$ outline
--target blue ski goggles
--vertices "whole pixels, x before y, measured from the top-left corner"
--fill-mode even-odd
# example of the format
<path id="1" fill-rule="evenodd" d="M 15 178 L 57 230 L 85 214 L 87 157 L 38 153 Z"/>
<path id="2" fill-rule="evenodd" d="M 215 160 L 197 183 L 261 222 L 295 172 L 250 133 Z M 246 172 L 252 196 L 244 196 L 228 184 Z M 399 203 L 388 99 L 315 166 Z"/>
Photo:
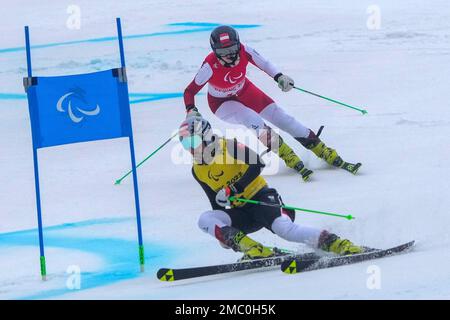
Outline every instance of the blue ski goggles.
<path id="1" fill-rule="evenodd" d="M 185 137 L 180 141 L 185 150 L 195 149 L 201 145 L 202 143 L 202 138 L 198 135 L 194 135 L 192 136 Z"/>

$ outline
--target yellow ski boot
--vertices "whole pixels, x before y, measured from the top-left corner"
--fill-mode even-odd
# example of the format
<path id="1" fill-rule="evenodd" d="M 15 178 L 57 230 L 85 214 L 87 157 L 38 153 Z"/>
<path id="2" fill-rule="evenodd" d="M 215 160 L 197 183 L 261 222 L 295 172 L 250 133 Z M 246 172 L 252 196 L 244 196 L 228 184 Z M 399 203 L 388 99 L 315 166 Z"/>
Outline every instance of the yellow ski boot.
<path id="1" fill-rule="evenodd" d="M 259 140 L 266 146 L 267 146 L 268 150 L 277 153 L 280 158 L 285 162 L 286 166 L 295 170 L 301 174 L 302 178 L 305 182 L 309 180 L 313 172 L 305 167 L 303 163 L 299 157 L 295 153 L 284 141 L 280 136 L 269 127 L 266 126 L 265 128 L 259 136 Z"/>
<path id="2" fill-rule="evenodd" d="M 335 253 L 339 255 L 350 255 L 362 253 L 364 252 L 364 248 L 353 244 L 352 242 L 346 239 L 341 239 L 337 235 L 328 232 L 324 230 L 320 236 L 319 243 L 319 248 L 325 251 Z"/>
<path id="3" fill-rule="evenodd" d="M 276 254 L 272 249 L 264 246 L 260 243 L 254 240 L 249 237 L 243 232 L 235 228 L 227 226 L 220 228 L 219 235 L 218 239 L 226 245 L 230 247 L 235 251 L 245 253 L 241 260 L 249 260 L 265 258 L 271 257 Z"/>
<path id="4" fill-rule="evenodd" d="M 324 160 L 330 165 L 332 165 L 338 167 L 343 163 L 343 161 L 339 156 L 336 151 L 336 150 L 326 146 L 321 140 L 315 147 L 310 150 L 318 157 Z"/>
<path id="5" fill-rule="evenodd" d="M 295 153 L 280 137 L 281 143 L 281 144 L 278 150 L 278 154 L 281 159 L 285 162 L 288 167 L 293 169 L 300 173 L 302 176 L 302 178 L 305 182 L 309 180 L 311 175 L 313 171 L 306 168 L 301 160 Z"/>
<path id="6" fill-rule="evenodd" d="M 310 135 L 306 138 L 296 138 L 304 147 L 310 150 L 318 157 L 326 161 L 330 165 L 336 167 L 341 168 L 351 173 L 356 174 L 360 167 L 361 167 L 361 163 L 352 164 L 344 161 L 338 154 L 336 150 L 326 146 L 324 142 L 322 142 L 316 134 L 310 130 Z"/>

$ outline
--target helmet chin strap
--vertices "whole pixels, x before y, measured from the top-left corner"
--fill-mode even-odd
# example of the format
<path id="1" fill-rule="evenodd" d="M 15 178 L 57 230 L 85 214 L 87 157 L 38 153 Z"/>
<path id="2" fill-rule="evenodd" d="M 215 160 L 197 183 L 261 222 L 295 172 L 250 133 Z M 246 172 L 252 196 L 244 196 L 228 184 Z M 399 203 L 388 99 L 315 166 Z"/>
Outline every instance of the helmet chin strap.
<path id="1" fill-rule="evenodd" d="M 209 132 L 205 137 L 204 135 L 204 140 L 203 142 L 205 147 L 206 147 L 210 145 L 217 142 L 218 141 L 218 137 L 217 135 L 212 133 L 213 132 Z"/>
<path id="2" fill-rule="evenodd" d="M 191 149 L 190 152 L 193 157 L 195 162 L 200 165 L 206 165 L 212 162 L 213 161 L 216 154 L 217 150 L 220 146 L 215 144 L 220 140 L 218 136 L 214 134 L 213 133 L 208 141 L 203 141 L 201 147 L 201 148 L 195 150 Z"/>
<path id="3" fill-rule="evenodd" d="M 218 59 L 223 62 L 224 66 L 227 67 L 233 67 L 238 58 L 239 55 L 237 54 L 235 54 L 233 60 L 232 58 L 232 62 L 229 63 L 224 60 L 221 56 L 217 56 Z"/>

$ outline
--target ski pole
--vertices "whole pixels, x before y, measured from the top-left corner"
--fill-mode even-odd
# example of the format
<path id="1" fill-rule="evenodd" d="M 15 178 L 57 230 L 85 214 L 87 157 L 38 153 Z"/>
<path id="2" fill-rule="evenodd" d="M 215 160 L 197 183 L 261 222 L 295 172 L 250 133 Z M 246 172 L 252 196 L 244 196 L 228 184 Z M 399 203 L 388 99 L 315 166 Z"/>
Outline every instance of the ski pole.
<path id="1" fill-rule="evenodd" d="M 339 214 L 320 211 L 301 208 L 289 206 L 287 205 L 282 205 L 273 203 L 269 203 L 261 201 L 252 200 L 241 198 L 237 198 L 233 196 L 229 197 L 230 202 L 231 201 L 236 201 L 254 204 L 266 206 L 276 207 L 281 208 L 299 211 L 302 211 L 311 213 L 320 214 L 338 217 L 344 218 L 350 220 L 354 219 L 356 218 L 350 215 L 343 215 Z"/>
<path id="2" fill-rule="evenodd" d="M 172 140 L 178 133 L 176 133 L 172 136 L 159 147 L 148 156 L 135 167 L 137 168 L 140 166 L 151 157 L 155 154 Z M 129 175 L 132 171 L 131 169 L 129 172 L 128 172 L 119 179 L 115 181 L 115 185 L 116 185 L 120 184 L 123 179 Z"/>
<path id="3" fill-rule="evenodd" d="M 321 98 L 338 104 L 355 110 L 360 111 L 363 115 L 368 113 L 367 110 L 358 108 L 333 99 L 329 98 L 323 96 L 309 91 L 295 86 L 292 87 L 298 90 L 315 96 Z"/>

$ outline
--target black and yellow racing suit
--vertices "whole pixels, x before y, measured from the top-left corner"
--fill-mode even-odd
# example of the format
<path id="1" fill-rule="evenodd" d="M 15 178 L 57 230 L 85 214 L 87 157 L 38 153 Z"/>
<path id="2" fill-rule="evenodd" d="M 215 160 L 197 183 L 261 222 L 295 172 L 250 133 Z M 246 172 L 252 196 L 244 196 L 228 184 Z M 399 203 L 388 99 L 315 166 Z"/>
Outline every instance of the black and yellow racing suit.
<path id="1" fill-rule="evenodd" d="M 222 189 L 227 186 L 233 185 L 233 189 L 237 191 L 236 197 L 256 200 L 281 205 L 282 201 L 276 190 L 268 187 L 266 180 L 260 174 L 265 165 L 257 153 L 246 146 L 234 140 L 220 138 L 217 142 L 219 146 L 215 148 L 217 152 L 212 156 L 212 161 L 202 164 L 194 163 L 192 170 L 193 175 L 201 186 L 208 197 L 212 207 L 212 209 L 225 211 L 229 215 L 232 220 L 232 225 L 246 233 L 254 232 L 264 227 L 270 230 L 272 223 L 284 210 L 276 207 L 266 206 L 262 206 L 235 201 L 232 208 L 226 209 L 218 205 L 215 200 L 216 194 Z M 292 220 L 294 220 L 295 211 L 286 211 Z"/>
<path id="2" fill-rule="evenodd" d="M 260 174 L 264 166 L 265 166 L 258 154 L 246 146 L 237 142 L 235 139 L 231 140 L 222 138 L 218 138 L 218 145 L 215 149 L 215 153 L 211 160 L 204 164 L 194 163 L 192 170 L 193 175 L 203 188 L 209 199 L 214 209 L 223 208 L 216 204 L 215 197 L 218 192 L 225 187 L 232 185 L 237 192 L 236 196 L 248 199 L 250 199 L 262 189 L 267 186 L 267 182 Z M 243 205 L 243 203 L 235 203 L 235 206 Z"/>

